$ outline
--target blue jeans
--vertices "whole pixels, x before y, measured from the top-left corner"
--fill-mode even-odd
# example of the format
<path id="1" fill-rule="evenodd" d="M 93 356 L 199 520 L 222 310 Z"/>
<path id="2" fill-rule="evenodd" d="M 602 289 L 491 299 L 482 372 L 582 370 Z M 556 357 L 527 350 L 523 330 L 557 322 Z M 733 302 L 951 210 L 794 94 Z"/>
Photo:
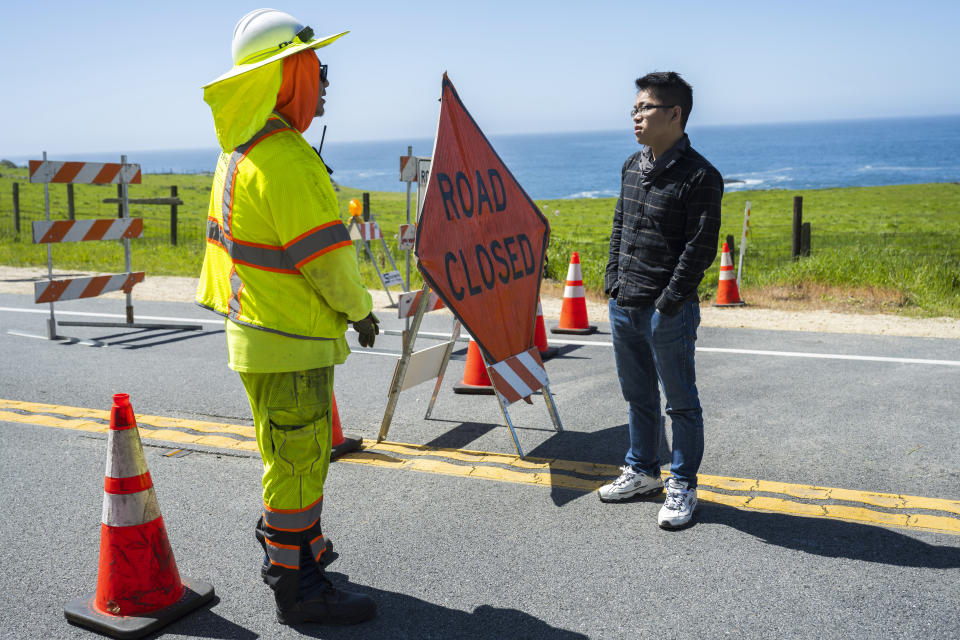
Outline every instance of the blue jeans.
<path id="1" fill-rule="evenodd" d="M 679 480 L 688 482 L 691 489 L 697 485 L 697 474 L 702 458 L 704 446 L 702 412 L 695 381 L 694 359 L 696 332 L 700 322 L 699 304 L 693 300 L 685 302 L 680 312 L 672 316 L 661 315 L 652 304 L 633 307 L 619 307 L 614 299 L 609 300 L 609 313 L 616 365 L 622 393 L 629 406 L 628 415 L 630 446 L 625 461 L 636 471 L 650 475 L 659 475 L 660 400 L 659 381 L 666 399 L 666 413 L 671 417 L 673 453 L 671 472 Z"/>

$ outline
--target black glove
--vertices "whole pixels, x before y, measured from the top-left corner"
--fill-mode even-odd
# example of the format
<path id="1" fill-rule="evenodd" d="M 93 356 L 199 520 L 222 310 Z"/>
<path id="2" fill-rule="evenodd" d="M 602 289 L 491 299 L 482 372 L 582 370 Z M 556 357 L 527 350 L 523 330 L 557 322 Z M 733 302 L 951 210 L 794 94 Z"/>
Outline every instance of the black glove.
<path id="1" fill-rule="evenodd" d="M 379 334 L 379 319 L 372 311 L 366 317 L 361 320 L 352 322 L 353 328 L 358 332 L 358 341 L 361 346 L 366 348 L 373 347 L 375 341 L 375 337 Z"/>

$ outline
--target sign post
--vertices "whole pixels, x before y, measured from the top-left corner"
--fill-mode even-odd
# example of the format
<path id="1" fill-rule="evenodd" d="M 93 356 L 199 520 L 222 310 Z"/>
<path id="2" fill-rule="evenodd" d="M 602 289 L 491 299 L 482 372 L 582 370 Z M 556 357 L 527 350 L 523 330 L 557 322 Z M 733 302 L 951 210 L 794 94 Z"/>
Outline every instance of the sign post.
<path id="1" fill-rule="evenodd" d="M 536 314 L 545 255 L 551 231 L 547 220 L 512 175 L 463 104 L 448 76 L 444 73 L 439 121 L 433 156 L 425 173 L 426 185 L 420 198 L 415 250 L 423 279 L 476 340 L 519 456 L 524 455 L 510 418 L 507 406 L 542 389 L 555 429 L 562 430 L 558 412 L 549 389 L 549 382 L 534 340 Z M 405 365 L 401 357 L 394 386 L 401 386 Z M 379 438 L 384 439 L 388 425 L 386 419 Z M 407 339 L 412 348 L 415 330 Z"/>

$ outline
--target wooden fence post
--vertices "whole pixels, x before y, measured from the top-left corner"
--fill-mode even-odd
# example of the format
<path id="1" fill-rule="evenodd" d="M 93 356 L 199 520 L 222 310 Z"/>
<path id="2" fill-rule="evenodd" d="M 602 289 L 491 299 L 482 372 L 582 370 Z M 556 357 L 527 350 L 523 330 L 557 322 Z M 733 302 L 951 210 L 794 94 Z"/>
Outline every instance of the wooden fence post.
<path id="1" fill-rule="evenodd" d="M 118 213 L 117 216 L 119 218 L 123 218 L 123 188 L 122 184 L 117 184 Z"/>
<path id="2" fill-rule="evenodd" d="M 370 217 L 370 210 L 369 193 L 365 192 L 362 195 L 362 217 L 364 222 L 368 222 Z"/>
<path id="3" fill-rule="evenodd" d="M 74 183 L 67 183 L 67 193 L 68 215 L 69 220 L 75 220 L 75 212 L 74 189 Z"/>
<path id="4" fill-rule="evenodd" d="M 793 200 L 793 218 L 792 241 L 792 250 L 791 255 L 794 260 L 801 256 L 801 238 L 802 216 L 802 196 L 795 196 Z"/>
<path id="5" fill-rule="evenodd" d="M 728 246 L 729 252 L 730 250 L 731 257 L 736 255 L 735 245 L 734 240 L 734 235 L 728 234 L 725 241 Z"/>
<path id="6" fill-rule="evenodd" d="M 19 235 L 20 229 L 20 221 L 19 198 L 19 184 L 15 181 L 12 186 L 13 210 L 15 232 Z"/>
<path id="7" fill-rule="evenodd" d="M 177 246 L 178 215 L 178 205 L 172 203 L 170 206 L 170 241 L 172 246 Z M 170 195 L 171 199 L 177 199 L 178 195 L 178 189 L 176 185 L 172 185 L 170 188 Z"/>

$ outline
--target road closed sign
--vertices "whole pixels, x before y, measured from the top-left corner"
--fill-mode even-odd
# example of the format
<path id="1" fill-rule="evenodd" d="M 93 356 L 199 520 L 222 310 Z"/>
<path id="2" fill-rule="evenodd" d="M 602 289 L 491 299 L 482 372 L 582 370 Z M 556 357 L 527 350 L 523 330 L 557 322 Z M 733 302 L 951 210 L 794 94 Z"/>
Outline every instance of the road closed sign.
<path id="1" fill-rule="evenodd" d="M 527 351 L 533 346 L 534 328 L 544 257 L 549 241 L 549 223 L 510 172 L 465 107 L 445 73 L 442 84 L 441 112 L 423 208 L 417 232 L 415 253 L 419 260 L 418 268 L 431 287 L 468 329 L 491 364 Z"/>

